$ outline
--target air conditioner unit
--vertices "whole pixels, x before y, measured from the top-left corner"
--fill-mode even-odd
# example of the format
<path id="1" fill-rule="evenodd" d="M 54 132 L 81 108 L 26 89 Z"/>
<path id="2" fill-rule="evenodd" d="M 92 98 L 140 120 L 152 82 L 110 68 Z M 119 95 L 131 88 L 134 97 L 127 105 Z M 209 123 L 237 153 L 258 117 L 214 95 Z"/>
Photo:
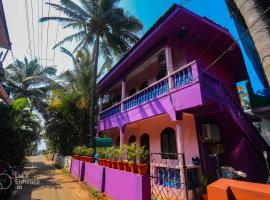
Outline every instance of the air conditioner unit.
<path id="1" fill-rule="evenodd" d="M 202 130 L 201 135 L 202 141 L 209 142 L 219 142 L 220 140 L 220 135 L 219 130 L 217 125 L 211 124 L 202 124 Z"/>

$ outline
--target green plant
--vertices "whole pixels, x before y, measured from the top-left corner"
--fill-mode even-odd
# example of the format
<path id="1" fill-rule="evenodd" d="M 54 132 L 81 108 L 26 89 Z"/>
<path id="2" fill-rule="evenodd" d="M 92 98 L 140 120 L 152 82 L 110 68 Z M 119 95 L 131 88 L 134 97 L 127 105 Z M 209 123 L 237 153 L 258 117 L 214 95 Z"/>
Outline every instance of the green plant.
<path id="1" fill-rule="evenodd" d="M 82 147 L 80 146 L 75 146 L 73 150 L 72 151 L 73 155 L 81 155 L 82 149 Z"/>
<path id="2" fill-rule="evenodd" d="M 104 195 L 94 188 L 90 188 L 89 190 L 90 196 L 94 199 L 99 200 L 103 200 L 104 199 Z"/>
<path id="3" fill-rule="evenodd" d="M 98 152 L 100 158 L 104 159 L 107 158 L 107 148 L 103 147 L 102 148 L 98 148 L 97 152 Z"/>
<path id="4" fill-rule="evenodd" d="M 112 160 L 119 160 L 120 150 L 120 148 L 118 147 L 114 147 L 112 151 Z"/>
<path id="5" fill-rule="evenodd" d="M 113 159 L 114 155 L 113 153 L 114 147 L 108 147 L 106 150 L 106 154 L 108 159 L 111 160 Z"/>
<path id="6" fill-rule="evenodd" d="M 137 147 L 137 153 L 139 161 L 140 164 L 144 164 L 147 163 L 147 159 L 149 158 L 149 151 L 145 149 L 145 146 L 141 146 Z"/>
<path id="7" fill-rule="evenodd" d="M 90 148 L 84 147 L 84 151 L 83 152 L 84 156 L 86 156 L 93 157 L 94 155 L 94 149 L 89 147 Z"/>
<path id="8" fill-rule="evenodd" d="M 135 143 L 133 143 L 131 144 L 126 146 L 127 154 L 128 161 L 131 163 L 136 163 L 137 157 L 137 148 Z"/>

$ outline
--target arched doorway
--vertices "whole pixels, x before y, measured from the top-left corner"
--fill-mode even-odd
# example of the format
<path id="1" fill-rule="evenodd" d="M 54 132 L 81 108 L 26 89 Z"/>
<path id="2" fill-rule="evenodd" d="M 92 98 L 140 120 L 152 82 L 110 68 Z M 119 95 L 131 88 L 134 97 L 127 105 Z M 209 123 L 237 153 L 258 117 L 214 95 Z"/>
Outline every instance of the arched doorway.
<path id="1" fill-rule="evenodd" d="M 119 147 L 120 145 L 120 136 L 118 136 L 115 143 L 115 146 Z"/>
<path id="2" fill-rule="evenodd" d="M 161 133 L 161 148 L 162 158 L 165 159 L 177 159 L 177 152 L 176 137 L 174 129 L 167 127 Z"/>
<path id="3" fill-rule="evenodd" d="M 137 136 L 133 135 L 129 137 L 128 144 L 136 143 L 136 137 Z"/>
<path id="4" fill-rule="evenodd" d="M 144 133 L 140 138 L 140 146 L 145 146 L 145 149 L 149 151 L 150 151 L 150 150 L 149 135 L 146 133 Z"/>

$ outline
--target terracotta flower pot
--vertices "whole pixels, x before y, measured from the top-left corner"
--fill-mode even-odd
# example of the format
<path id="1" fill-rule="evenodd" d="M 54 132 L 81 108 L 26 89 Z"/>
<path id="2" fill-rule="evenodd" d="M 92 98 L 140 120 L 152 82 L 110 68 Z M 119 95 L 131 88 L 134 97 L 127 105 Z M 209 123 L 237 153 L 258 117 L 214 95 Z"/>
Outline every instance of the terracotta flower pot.
<path id="1" fill-rule="evenodd" d="M 117 165 L 119 170 L 124 170 L 124 165 L 123 161 L 117 161 Z"/>
<path id="2" fill-rule="evenodd" d="M 202 195 L 201 193 L 201 199 L 204 200 L 208 200 L 208 195 L 203 193 Z"/>
<path id="3" fill-rule="evenodd" d="M 118 169 L 118 166 L 117 161 L 113 160 L 115 161 L 112 161 L 112 168 L 114 169 Z"/>
<path id="4" fill-rule="evenodd" d="M 140 175 L 146 175 L 147 174 L 148 164 L 137 164 L 138 172 Z"/>
<path id="5" fill-rule="evenodd" d="M 130 166 L 131 172 L 134 173 L 138 173 L 138 169 L 136 164 L 135 163 L 131 163 L 129 164 Z"/>
<path id="6" fill-rule="evenodd" d="M 107 167 L 112 168 L 112 161 L 111 160 L 107 160 Z"/>
<path id="7" fill-rule="evenodd" d="M 107 167 L 107 159 L 104 159 L 103 162 L 103 166 Z"/>
<path id="8" fill-rule="evenodd" d="M 130 172 L 130 166 L 128 162 L 124 162 L 123 164 L 124 166 L 124 170 L 128 172 Z"/>
<path id="9" fill-rule="evenodd" d="M 103 165 L 103 161 L 100 157 L 98 160 L 98 165 L 102 166 Z"/>
<path id="10" fill-rule="evenodd" d="M 92 157 L 85 156 L 84 159 L 85 163 L 86 162 L 94 163 L 94 158 Z"/>

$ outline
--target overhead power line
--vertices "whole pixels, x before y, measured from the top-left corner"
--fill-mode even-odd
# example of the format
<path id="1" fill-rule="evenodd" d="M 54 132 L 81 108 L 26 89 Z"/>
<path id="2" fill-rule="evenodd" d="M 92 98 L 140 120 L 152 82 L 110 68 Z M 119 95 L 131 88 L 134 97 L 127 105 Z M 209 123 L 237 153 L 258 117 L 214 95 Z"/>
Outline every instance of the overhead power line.
<path id="1" fill-rule="evenodd" d="M 36 57 L 36 53 L 35 42 L 35 35 L 34 20 L 34 14 L 33 5 L 33 1 L 32 0 L 30 1 L 31 3 L 31 12 L 32 26 L 32 33 L 33 41 L 32 39 L 33 45 L 33 49 L 34 51 L 33 50 L 34 56 L 35 57 Z"/>
<path id="2" fill-rule="evenodd" d="M 46 51 L 46 68 L 48 65 L 48 61 L 47 63 L 48 55 L 48 47 L 49 33 L 50 22 L 48 20 L 47 31 L 47 36 Z M 50 8 L 51 8 L 50 4 L 50 0 L 49 0 L 49 4 L 47 5 L 49 5 L 48 12 L 48 17 L 50 17 Z"/>
<path id="3" fill-rule="evenodd" d="M 33 58 L 33 54 L 31 46 L 31 37 L 30 33 L 29 20 L 28 11 L 29 13 L 28 8 L 28 4 L 27 0 L 25 0 L 25 9 L 26 19 L 27 25 L 28 39 L 28 44 L 29 42 L 28 46 L 30 50 L 30 55 L 32 60 Z"/>

